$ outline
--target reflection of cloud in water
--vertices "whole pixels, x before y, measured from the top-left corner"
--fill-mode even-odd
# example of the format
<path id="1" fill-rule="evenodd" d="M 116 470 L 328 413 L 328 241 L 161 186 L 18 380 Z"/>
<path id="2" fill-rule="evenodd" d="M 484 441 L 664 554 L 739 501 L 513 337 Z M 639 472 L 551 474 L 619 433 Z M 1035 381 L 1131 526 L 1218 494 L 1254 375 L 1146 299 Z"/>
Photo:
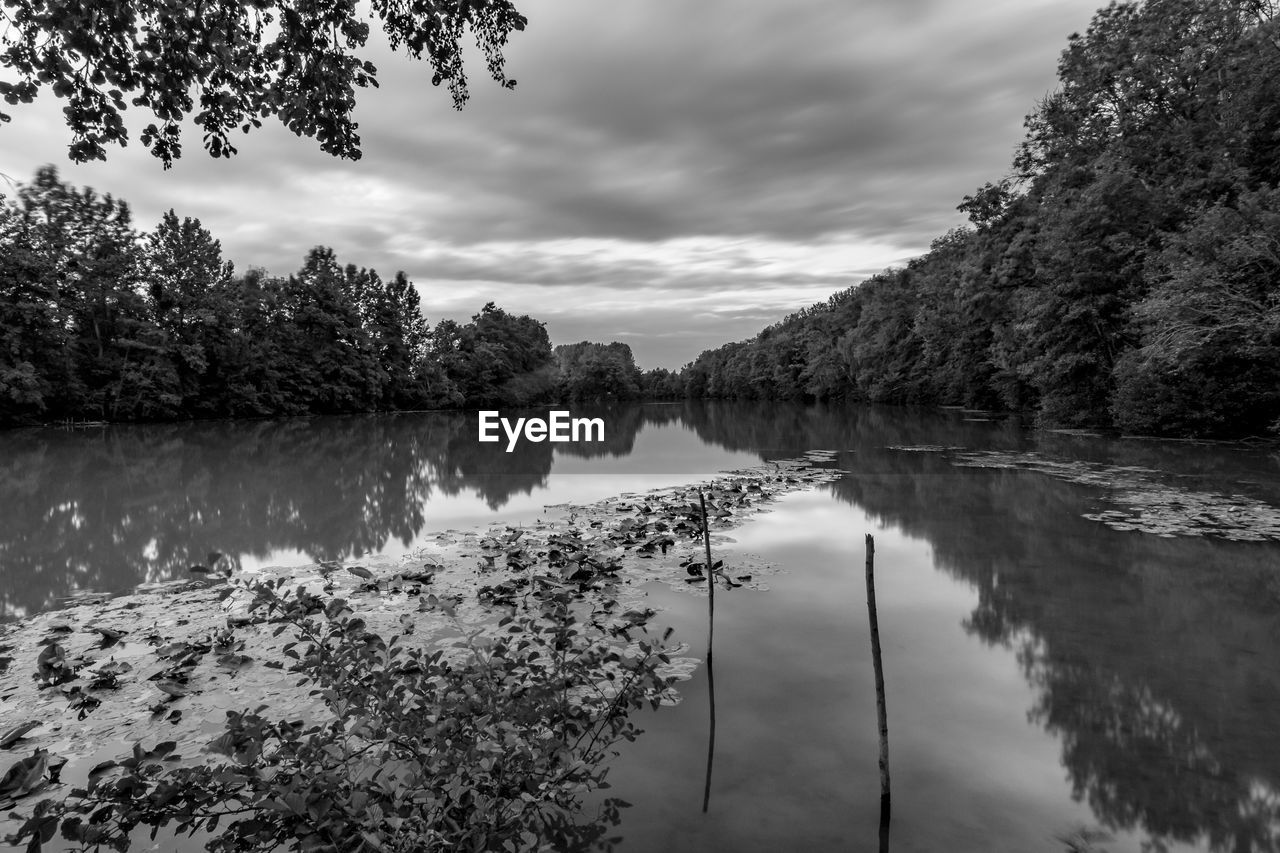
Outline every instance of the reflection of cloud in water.
<path id="1" fill-rule="evenodd" d="M 548 502 L 597 500 L 624 490 L 683 482 L 759 460 L 757 456 L 711 449 L 679 425 L 680 406 L 628 406 L 574 411 L 578 415 L 606 417 L 606 441 L 581 445 L 521 442 L 512 454 L 476 440 L 476 414 L 436 413 L 118 427 L 72 433 L 53 429 L 7 431 L 0 457 L 0 594 L 8 618 L 44 609 L 76 590 L 118 591 L 179 576 L 214 550 L 228 554 L 234 567 L 253 568 L 375 553 L 397 555 L 408 552 L 431 530 L 486 523 L 498 509 L 515 520 L 536 518 Z"/>
<path id="2" fill-rule="evenodd" d="M 1111 834 L 1146 833 L 1169 848 L 1276 851 L 1276 792 L 1280 787 L 1280 633 L 1280 565 L 1273 542 L 1237 542 L 1213 535 L 1166 537 L 1114 529 L 1082 516 L 1099 513 L 1099 493 L 1022 464 L 959 469 L 942 452 L 890 452 L 888 445 L 958 448 L 1015 459 L 1072 460 L 1072 472 L 1130 472 L 1108 486 L 1117 496 L 1155 485 L 1188 506 L 1227 496 L 1238 505 L 1280 506 L 1278 459 L 1267 450 L 1117 440 L 1025 431 L 1012 422 L 970 423 L 955 413 L 862 407 L 726 404 L 649 406 L 617 411 L 607 446 L 526 445 L 515 455 L 475 442 L 474 416 L 428 414 L 118 428 L 73 434 L 48 430 L 6 432 L 0 452 L 0 571 L 8 614 L 42 607 L 76 586 L 116 589 L 178 573 L 213 549 L 238 554 L 243 565 L 305 555 L 308 560 L 410 548 L 424 532 L 485 522 L 498 507 L 506 519 L 536 518 L 544 503 L 591 501 L 820 448 L 839 448 L 838 465 L 855 473 L 825 488 L 843 504 L 823 506 L 810 494 L 734 533 L 743 551 L 782 551 L 798 562 L 813 531 L 824 531 L 859 552 L 864 525 L 876 527 L 891 716 L 938 711 L 920 725 L 948 726 L 948 706 L 998 748 L 1001 736 L 1044 744 L 1013 750 L 1007 778 L 983 791 L 1062 782 L 1063 771 Z M 894 669 L 890 615 L 894 606 L 917 610 L 920 637 L 939 651 L 929 670 Z M 893 704 L 894 680 L 946 678 L 962 705 Z M 955 641 L 961 623 L 973 638 L 996 647 L 979 670 L 947 667 L 970 644 Z M 1020 680 L 1027 698 L 1003 706 L 1010 678 Z M 1012 657 L 1030 642 L 1035 647 L 1026 670 Z M 948 760 L 965 762 L 963 732 Z M 860 574 L 857 556 L 839 571 Z M 1001 813 L 1001 804 L 986 803 L 981 814 Z M 935 567 L 958 582 L 939 584 Z M 1041 839 L 1067 828 L 1047 825 Z M 769 644 L 792 640 L 774 631 Z M 817 593 L 806 607 L 828 603 Z"/>

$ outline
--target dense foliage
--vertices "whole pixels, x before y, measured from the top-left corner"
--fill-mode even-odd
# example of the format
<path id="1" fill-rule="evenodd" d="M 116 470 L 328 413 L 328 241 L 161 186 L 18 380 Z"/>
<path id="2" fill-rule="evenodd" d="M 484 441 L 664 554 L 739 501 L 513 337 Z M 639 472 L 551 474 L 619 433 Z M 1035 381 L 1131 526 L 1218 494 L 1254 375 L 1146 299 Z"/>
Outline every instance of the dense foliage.
<path id="1" fill-rule="evenodd" d="M 618 614 L 617 602 L 606 597 L 591 607 L 578 600 L 577 584 L 561 585 L 547 579 L 535 593 L 513 602 L 494 634 L 471 628 L 448 650 L 426 646 L 408 632 L 386 639 L 370 629 L 342 599 L 282 590 L 282 581 L 256 584 L 253 609 L 296 637 L 282 649 L 293 671 L 330 712 L 313 721 L 274 719 L 268 704 L 253 711 L 228 711 L 224 732 L 210 744 L 214 762 L 178 763 L 172 740 L 93 767 L 86 785 L 65 798 L 39 802 L 9 842 L 37 851 L 57 834 L 88 849 L 127 850 L 135 827 L 172 828 L 178 834 L 203 835 L 208 851 L 418 851 L 597 850 L 625 802 L 607 798 L 598 816 L 581 815 L 582 795 L 605 785 L 606 763 L 614 745 L 639 733 L 627 716 L 638 708 L 659 703 L 673 681 L 659 671 L 669 660 L 659 640 L 646 638 L 643 620 Z M 452 609 L 433 595 L 423 599 L 423 609 Z"/>
<path id="2" fill-rule="evenodd" d="M 973 224 L 937 239 L 928 254 L 799 312 L 748 340 L 702 353 L 682 374 L 691 396 L 773 399 L 860 399 L 896 403 L 949 404 L 1032 411 L 1047 425 L 1106 427 L 1151 434 L 1232 436 L 1275 431 L 1280 413 L 1280 30 L 1272 4 L 1255 0 L 1149 0 L 1113 3 L 1097 13 L 1086 33 L 1073 35 L 1059 62 L 1060 85 L 1032 114 L 1011 175 L 976 191 L 960 205 Z"/>
<path id="3" fill-rule="evenodd" d="M 17 82 L 0 82 L 0 94 L 8 104 L 31 103 L 45 86 L 67 104 L 63 111 L 72 138 L 68 156 L 76 162 L 105 158 L 106 145 L 127 143 L 129 136 L 123 117 L 129 103 L 154 118 L 141 132 L 140 141 L 168 167 L 181 153 L 181 124 L 189 116 L 202 131 L 204 146 L 212 156 L 228 157 L 237 153 L 229 134 L 261 126 L 261 120 L 274 115 L 295 134 L 315 138 L 327 153 L 356 160 L 360 155 L 357 125 L 352 119 L 356 89 L 377 85 L 377 68 L 361 55 L 371 30 L 355 0 L 319 4 L 294 0 L 213 0 L 192 5 L 162 0 L 116 0 L 110 3 L 70 4 L 41 0 L 5 0 L 0 5 L 0 67 L 16 72 Z M 515 86 L 505 75 L 502 51 L 511 32 L 523 29 L 527 21 L 508 0 L 454 0 L 408 4 L 394 0 L 370 0 L 367 13 L 379 20 L 391 46 L 430 64 L 433 84 L 447 82 L 456 107 L 468 99 L 461 41 L 469 28 L 492 77 L 507 88 Z M 11 118 L 0 110 L 0 123 Z"/>
<path id="4" fill-rule="evenodd" d="M 596 399 L 633 399 L 640 396 L 642 375 L 635 363 L 631 348 L 626 344 L 616 342 L 606 345 L 584 341 L 576 344 L 557 346 L 554 351 L 560 375 L 559 398 L 567 400 Z"/>
<path id="5" fill-rule="evenodd" d="M 444 319 L 432 329 L 422 315 L 418 291 L 402 272 L 385 281 L 376 271 L 341 263 L 329 247 L 311 249 L 298 272 L 282 278 L 253 267 L 241 275 L 223 258 L 219 242 L 196 220 L 167 213 L 153 231 L 137 233 L 126 203 L 63 183 L 53 167 L 45 167 L 11 199 L 0 202 L 0 425 L 73 419 L 121 421 L 336 413 L 464 406 L 527 405 L 555 400 L 635 397 L 641 380 L 627 345 L 576 344 L 556 359 L 543 324 L 529 316 L 509 314 L 490 302 L 466 324 Z"/>

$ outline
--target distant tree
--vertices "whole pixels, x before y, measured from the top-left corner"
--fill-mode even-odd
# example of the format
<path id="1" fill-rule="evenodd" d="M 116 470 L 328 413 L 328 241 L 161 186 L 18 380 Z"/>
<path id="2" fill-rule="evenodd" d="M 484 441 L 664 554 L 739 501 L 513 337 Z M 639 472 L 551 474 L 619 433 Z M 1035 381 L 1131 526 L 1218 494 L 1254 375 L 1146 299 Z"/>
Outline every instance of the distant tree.
<path id="1" fill-rule="evenodd" d="M 157 399 L 167 394 L 165 379 L 158 375 L 157 341 L 146 321 L 145 306 L 138 289 L 140 253 L 128 204 L 109 196 L 100 196 L 91 189 L 79 190 L 62 182 L 53 167 L 43 167 L 32 183 L 21 187 L 7 217 L 7 238 L 16 253 L 6 263 L 15 319 L 26 343 L 17 360 L 37 366 L 47 390 L 41 410 L 47 415 L 107 418 L 130 417 L 155 405 L 168 410 L 174 401 Z"/>
<path id="2" fill-rule="evenodd" d="M 216 158 L 237 153 L 228 136 L 238 128 L 245 133 L 273 115 L 297 135 L 316 138 L 325 152 L 352 160 L 360 157 L 358 126 L 352 119 L 356 89 L 378 84 L 376 67 L 356 54 L 367 42 L 371 26 L 359 17 L 356 0 L 316 3 L 299 0 L 211 0 L 195 4 L 156 0 L 120 0 L 110 3 L 64 3 L 53 0 L 5 0 L 0 29 L 0 66 L 17 73 L 18 82 L 0 82 L 0 94 L 8 104 L 31 103 L 45 85 L 67 104 L 63 112 L 72 137 L 68 155 L 76 163 L 105 158 L 106 145 L 128 143 L 123 116 L 128 104 L 151 113 L 155 120 L 143 129 L 140 141 L 168 167 L 181 153 L 181 123 L 190 116 L 203 132 L 205 149 Z M 503 50 L 509 35 L 527 24 L 510 0 L 442 0 L 432 3 L 371 0 L 371 17 L 377 17 L 393 48 L 430 63 L 433 84 L 447 83 L 456 107 L 462 107 L 468 96 L 461 41 L 469 28 L 493 78 L 508 89 L 516 84 L 505 76 Z M 11 118 L 0 111 L 0 122 Z"/>
<path id="3" fill-rule="evenodd" d="M 543 324 L 529 316 L 510 314 L 489 302 L 465 326 L 449 319 L 439 323 L 432 332 L 430 350 L 439 363 L 446 377 L 449 394 L 456 393 L 467 406 L 502 404 L 520 405 L 544 401 L 552 396 L 555 384 L 555 371 L 550 341 Z"/>
<path id="4" fill-rule="evenodd" d="M 1244 194 L 1233 204 L 1209 207 L 1173 240 L 1155 265 L 1156 286 L 1136 310 L 1144 329 L 1144 346 L 1128 354 L 1119 367 L 1114 416 L 1121 427 L 1136 432 L 1199 436 L 1257 434 L 1280 425 L 1280 248 L 1280 188 Z"/>
<path id="5" fill-rule="evenodd" d="M 215 329 L 225 312 L 225 283 L 232 274 L 232 265 L 222 261 L 220 243 L 196 220 L 188 217 L 180 220 L 171 209 L 163 217 L 156 230 L 145 236 L 141 272 L 154 325 L 159 333 L 164 355 L 170 367 L 182 411 L 191 414 L 213 414 L 201 411 L 211 390 L 205 382 L 217 373 L 217 365 L 211 361 L 212 339 L 221 334 Z"/>
<path id="6" fill-rule="evenodd" d="M 376 357 L 386 376 L 380 408 L 425 407 L 435 402 L 433 390 L 438 381 L 436 372 L 423 370 L 430 330 L 420 310 L 420 295 L 402 270 L 391 281 L 381 282 L 372 274 L 373 287 L 364 290 L 359 297 L 366 330 L 370 336 Z"/>
<path id="7" fill-rule="evenodd" d="M 364 411 L 374 408 L 381 395 L 384 376 L 377 362 L 370 339 L 361 319 L 356 282 L 345 274 L 332 249 L 318 245 L 309 252 L 300 271 L 289 278 L 286 289 L 288 375 L 295 393 L 307 410 L 322 413 Z"/>
<path id="8" fill-rule="evenodd" d="M 1280 431 L 1280 308 L 1277 298 L 1280 161 L 1280 26 L 1271 0 L 1117 0 L 1099 11 L 1084 34 L 1072 35 L 1058 65 L 1060 86 L 1032 112 L 1010 176 L 985 184 L 959 204 L 974 227 L 948 233 L 906 266 L 873 277 L 760 332 L 755 338 L 704 352 L 681 373 L 690 396 L 817 399 L 843 397 L 893 403 L 958 404 L 1029 411 L 1044 425 L 1106 427 L 1166 435 L 1229 436 Z"/>
<path id="9" fill-rule="evenodd" d="M 640 395 L 640 372 L 635 363 L 631 349 L 627 344 L 618 342 L 603 344 L 584 341 L 579 343 L 557 346 L 554 351 L 559 372 L 558 393 L 561 398 L 575 400 L 631 399 Z"/>
<path id="10" fill-rule="evenodd" d="M 683 398 L 686 393 L 683 379 L 681 373 L 662 368 L 654 368 L 642 373 L 640 380 L 640 393 L 645 399 L 662 400 L 675 400 Z"/>
<path id="11" fill-rule="evenodd" d="M 489 303 L 467 325 L 445 320 L 432 331 L 422 314 L 419 292 L 403 271 L 386 282 L 373 269 L 341 264 L 330 247 L 312 248 L 298 273 L 282 278 L 253 267 L 240 276 L 222 257 L 220 243 L 196 220 L 168 211 L 152 232 L 136 233 L 126 203 L 63 183 L 50 165 L 11 198 L 0 197 L 0 427 L 67 418 L 131 421 L 213 417 L 254 417 L 549 402 L 555 395 L 556 371 L 545 325 L 528 316 L 510 314 Z M 613 343 L 605 350 L 620 357 L 628 396 L 635 396 L 637 372 L 627 346 Z"/>
<path id="12" fill-rule="evenodd" d="M 220 332 L 212 359 L 218 367 L 217 382 L 211 383 L 206 404 L 210 411 L 232 416 L 260 416 L 298 414 L 306 412 L 304 399 L 293 391 L 297 384 L 291 373 L 289 350 L 295 333 L 290 314 L 290 291 L 287 279 L 269 275 L 261 268 L 252 268 L 229 281 L 222 304 L 225 312 L 215 330 Z"/>
<path id="13" fill-rule="evenodd" d="M 913 269 L 904 269 L 877 276 L 862 285 L 863 303 L 855 337 L 842 340 L 842 352 L 855 371 L 855 378 L 860 394 L 875 402 L 914 403 L 926 401 L 929 378 L 924 371 L 924 345 L 915 322 L 919 291 L 919 283 Z"/>
<path id="14" fill-rule="evenodd" d="M 52 261 L 30 237 L 31 221 L 17 205 L 0 204 L 0 424 L 34 420 L 45 414 L 53 403 L 54 381 L 60 372 L 65 376 L 68 365 L 65 360 L 66 331 L 57 324 L 57 296 L 51 271 Z"/>

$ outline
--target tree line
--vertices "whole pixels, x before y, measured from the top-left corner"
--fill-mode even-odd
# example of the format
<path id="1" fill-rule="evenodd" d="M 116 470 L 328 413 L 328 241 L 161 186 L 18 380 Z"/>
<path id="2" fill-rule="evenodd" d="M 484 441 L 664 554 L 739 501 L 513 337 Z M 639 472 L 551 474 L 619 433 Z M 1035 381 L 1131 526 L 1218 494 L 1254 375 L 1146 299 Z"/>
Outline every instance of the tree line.
<path id="1" fill-rule="evenodd" d="M 282 278 L 253 267 L 240 274 L 223 256 L 220 244 L 197 220 L 167 212 L 153 231 L 136 231 L 127 202 L 64 183 L 49 165 L 0 204 L 0 426 L 62 420 L 151 421 L 214 417 L 252 417 L 545 403 L 556 400 L 625 399 L 640 396 L 643 379 L 627 344 L 580 343 L 554 350 L 542 322 L 488 304 L 466 324 L 446 319 L 431 327 L 422 313 L 419 293 L 402 271 L 385 280 L 374 270 L 340 262 L 331 248 L 312 248 L 298 271 Z"/>
<path id="2" fill-rule="evenodd" d="M 1273 4 L 1256 0 L 1149 0 L 1113 3 L 1096 13 L 1086 33 L 1072 35 L 1058 65 L 1059 86 L 1031 113 L 1010 174 L 977 190 L 959 206 L 972 223 L 936 239 L 926 255 L 833 295 L 746 340 L 704 352 L 680 373 L 690 396 L 814 400 L 844 398 L 893 403 L 945 404 L 1033 412 L 1042 426 L 1109 427 L 1142 434 L 1227 437 L 1273 433 L 1280 427 L 1280 33 Z"/>

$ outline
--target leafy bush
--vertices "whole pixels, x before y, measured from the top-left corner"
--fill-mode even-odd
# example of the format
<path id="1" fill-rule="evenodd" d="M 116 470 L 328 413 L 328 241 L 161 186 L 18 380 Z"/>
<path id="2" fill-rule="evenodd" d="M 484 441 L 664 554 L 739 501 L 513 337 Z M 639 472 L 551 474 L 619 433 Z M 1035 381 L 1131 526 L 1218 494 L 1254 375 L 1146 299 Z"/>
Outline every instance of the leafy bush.
<path id="1" fill-rule="evenodd" d="M 667 653 L 633 618 L 615 618 L 616 601 L 606 600 L 589 608 L 570 590 L 553 587 L 510 608 L 496 630 L 471 629 L 446 650 L 415 644 L 408 630 L 388 640 L 369 629 L 341 599 L 322 598 L 301 588 L 289 593 L 277 582 L 251 586 L 254 610 L 277 624 L 276 635 L 292 629 L 296 639 L 283 647 L 291 668 L 331 712 L 323 722 L 269 719 L 266 704 L 251 712 L 228 712 L 225 731 L 211 744 L 213 762 L 182 765 L 171 741 L 95 767 L 86 786 L 63 800 L 42 800 L 9 842 L 38 850 L 58 832 L 84 849 L 127 849 L 134 828 L 172 826 L 179 834 L 209 833 L 209 851 L 455 851 L 579 850 L 616 841 L 605 836 L 626 803 L 608 798 L 592 820 L 581 815 L 582 794 L 606 786 L 604 764 L 618 741 L 638 736 L 628 712 L 660 701 L 673 681 L 660 673 Z M 430 596 L 425 605 L 452 615 L 449 605 Z"/>

